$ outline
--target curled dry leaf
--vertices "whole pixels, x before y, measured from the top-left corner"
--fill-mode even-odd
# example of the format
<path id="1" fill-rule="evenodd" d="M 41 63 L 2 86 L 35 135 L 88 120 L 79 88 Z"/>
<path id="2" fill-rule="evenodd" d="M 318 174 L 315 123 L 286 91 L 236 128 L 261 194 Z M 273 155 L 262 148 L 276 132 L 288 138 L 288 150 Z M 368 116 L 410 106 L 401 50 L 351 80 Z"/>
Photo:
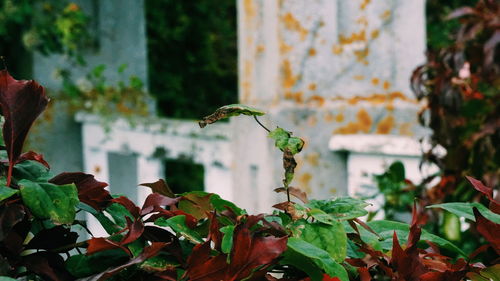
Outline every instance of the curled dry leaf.
<path id="1" fill-rule="evenodd" d="M 222 119 L 228 118 L 234 116 L 242 115 L 257 116 L 261 116 L 265 114 L 263 111 L 247 106 L 239 104 L 230 104 L 232 105 L 227 105 L 219 108 L 212 114 L 208 116 L 202 118 L 199 122 L 199 126 L 203 129 L 206 125 L 214 123 Z"/>
<path id="2" fill-rule="evenodd" d="M 304 203 L 308 203 L 309 201 L 307 195 L 307 193 L 303 191 L 299 188 L 295 187 L 288 187 L 289 194 L 292 195 L 300 200 Z M 287 188 L 283 187 L 279 187 L 281 188 L 277 188 L 273 190 L 278 193 L 285 192 L 285 193 L 287 192 Z"/>

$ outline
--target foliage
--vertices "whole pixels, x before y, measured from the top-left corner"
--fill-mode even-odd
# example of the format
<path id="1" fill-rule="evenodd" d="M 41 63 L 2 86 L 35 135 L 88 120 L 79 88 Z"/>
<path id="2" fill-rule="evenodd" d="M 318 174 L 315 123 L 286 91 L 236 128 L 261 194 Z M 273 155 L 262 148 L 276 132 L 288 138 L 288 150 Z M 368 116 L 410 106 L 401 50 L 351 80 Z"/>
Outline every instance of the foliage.
<path id="1" fill-rule="evenodd" d="M 134 120 L 138 117 L 147 117 L 150 113 L 149 103 L 153 99 L 144 91 L 144 83 L 137 76 L 133 75 L 129 76 L 127 81 L 123 78 L 115 83 L 110 83 L 104 74 L 106 70 L 106 65 L 102 64 L 95 67 L 83 77 L 79 79 L 75 82 L 69 70 L 61 70 L 60 75 L 63 81 L 60 99 L 68 103 L 70 110 L 74 112 L 78 111 L 98 115 L 106 128 L 119 117 L 123 117 L 134 126 Z M 124 64 L 117 69 L 117 73 L 122 76 L 128 65 Z"/>
<path id="2" fill-rule="evenodd" d="M 16 60 L 9 63 L 12 67 L 11 71 L 18 75 L 22 74 L 27 75 L 31 74 L 29 59 L 31 56 L 29 52 L 35 50 L 40 52 L 45 55 L 57 53 L 77 56 L 79 47 L 92 45 L 92 40 L 87 29 L 89 19 L 81 10 L 79 6 L 74 3 L 66 1 L 28 0 L 4 0 L 0 2 L 0 55 L 5 56 L 6 58 Z"/>
<path id="3" fill-rule="evenodd" d="M 348 197 L 322 200 L 309 200 L 303 192 L 286 184 L 276 192 L 287 192 L 288 200 L 274 206 L 278 210 L 271 214 L 248 215 L 244 210 L 215 194 L 197 191 L 174 195 L 163 180 L 142 184 L 153 189 L 141 207 L 124 197 L 113 197 L 105 188 L 107 184 L 96 180 L 92 175 L 77 172 L 52 175 L 42 156 L 33 152 L 21 154 L 24 139 L 30 125 L 47 103 L 43 88 L 33 81 L 16 81 L 4 70 L 0 79 L 0 103 L 5 120 L 3 131 L 5 146 L 0 150 L 2 175 L 0 181 L 0 274 L 3 280 L 25 277 L 29 280 L 280 280 L 445 280 L 462 280 L 466 275 L 473 280 L 495 275 L 498 271 L 498 254 L 496 260 L 485 258 L 490 251 L 500 252 L 500 242 L 497 236 L 500 226 L 497 220 L 483 214 L 486 207 L 472 209 L 476 229 L 490 244 L 484 244 L 469 256 L 450 242 L 420 229 L 426 218 L 414 205 L 412 224 L 384 221 L 363 222 L 358 218 L 368 213 L 363 209 L 368 205 L 361 200 Z M 107 233 L 108 237 L 93 237 L 85 241 L 75 232 L 75 228 L 86 224 L 75 219 L 76 212 L 84 212 L 94 216 Z M 489 211 L 496 212 L 499 203 L 492 198 L 492 190 L 481 183 L 471 179 L 473 186 L 492 202 Z M 276 146 L 285 153 L 294 154 L 288 146 L 290 142 L 277 141 Z M 297 197 L 301 202 L 292 201 L 290 195 Z M 456 261 L 444 253 L 459 257 Z M 291 133 L 285 131 L 289 140 Z M 23 106 L 36 109 L 27 110 Z"/>
<path id="4" fill-rule="evenodd" d="M 170 117 L 195 119 L 216 109 L 219 105 L 234 103 L 237 99 L 237 54 L 236 1 L 231 0 L 213 1 L 209 0 L 195 1 L 155 0 L 145 0 L 148 43 L 149 88 L 152 94 L 157 99 L 158 113 Z"/>

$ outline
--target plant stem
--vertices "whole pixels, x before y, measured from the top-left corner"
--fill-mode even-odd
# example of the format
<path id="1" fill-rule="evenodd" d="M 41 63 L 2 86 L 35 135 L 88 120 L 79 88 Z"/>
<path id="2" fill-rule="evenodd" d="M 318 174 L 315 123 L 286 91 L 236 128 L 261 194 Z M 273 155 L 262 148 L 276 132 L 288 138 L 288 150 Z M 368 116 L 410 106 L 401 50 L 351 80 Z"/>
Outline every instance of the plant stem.
<path id="1" fill-rule="evenodd" d="M 253 116 L 256 122 L 269 133 L 270 133 L 270 130 L 266 127 L 258 120 L 257 116 L 253 115 L 255 116 Z"/>
<path id="2" fill-rule="evenodd" d="M 52 250 L 52 252 L 64 252 L 68 250 L 70 250 L 74 248 L 84 247 L 88 244 L 88 240 L 86 240 L 84 241 L 79 242 L 72 244 L 66 245 Z"/>

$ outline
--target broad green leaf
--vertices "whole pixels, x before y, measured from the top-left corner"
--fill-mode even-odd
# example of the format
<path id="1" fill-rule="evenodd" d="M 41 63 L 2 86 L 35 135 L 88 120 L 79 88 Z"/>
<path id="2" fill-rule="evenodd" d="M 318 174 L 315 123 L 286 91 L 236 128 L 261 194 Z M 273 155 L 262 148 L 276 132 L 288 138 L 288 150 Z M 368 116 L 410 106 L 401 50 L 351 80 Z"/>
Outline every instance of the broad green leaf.
<path id="1" fill-rule="evenodd" d="M 228 254 L 230 253 L 233 243 L 233 237 L 235 225 L 230 225 L 228 226 L 227 226 L 220 228 L 220 231 L 224 234 L 221 245 L 221 249 L 223 253 Z"/>
<path id="2" fill-rule="evenodd" d="M 179 262 L 173 257 L 165 254 L 161 253 L 158 255 L 150 258 L 143 262 L 140 266 L 140 268 L 148 272 L 161 272 L 171 268 L 174 268 L 180 266 Z"/>
<path id="3" fill-rule="evenodd" d="M 27 160 L 22 162 L 15 165 L 13 173 L 14 178 L 21 180 L 23 179 L 38 182 L 46 182 L 54 176 L 49 170 L 49 169 L 42 164 L 36 161 L 31 160 Z"/>
<path id="4" fill-rule="evenodd" d="M 0 185 L 0 201 L 2 201 L 9 198 L 10 197 L 18 193 L 18 190 L 14 189 L 11 188 L 4 185 Z"/>
<path id="5" fill-rule="evenodd" d="M 106 232 L 110 235 L 111 235 L 121 230 L 122 228 L 109 219 L 103 212 L 99 211 L 96 210 L 87 204 L 83 203 L 84 202 L 79 202 L 75 208 L 83 210 L 93 215 L 99 222 Z"/>
<path id="6" fill-rule="evenodd" d="M 307 214 L 313 217 L 313 218 L 322 223 L 332 225 L 336 223 L 338 221 L 330 215 L 326 213 L 322 210 L 320 209 L 315 208 L 308 210 Z"/>
<path id="7" fill-rule="evenodd" d="M 426 208 L 441 208 L 460 217 L 464 217 L 475 222 L 475 218 L 473 212 L 473 207 L 476 207 L 483 216 L 487 219 L 495 223 L 500 224 L 500 215 L 492 212 L 488 208 L 481 204 L 477 202 L 470 203 L 468 202 L 454 202 L 450 203 L 446 203 L 431 205 Z"/>
<path id="8" fill-rule="evenodd" d="M 229 201 L 222 199 L 219 195 L 215 194 L 213 194 L 210 198 L 210 202 L 216 211 L 221 212 L 227 210 L 228 207 L 238 215 L 242 215 L 246 213 L 245 211 L 237 206 L 233 203 Z"/>
<path id="9" fill-rule="evenodd" d="M 405 179 L 405 168 L 402 162 L 398 161 L 396 161 L 390 165 L 388 170 L 391 175 L 392 176 L 394 181 L 399 182 L 404 181 Z"/>
<path id="10" fill-rule="evenodd" d="M 331 224 L 313 223 L 305 223 L 301 229 L 298 237 L 305 241 L 310 243 L 319 248 L 324 250 L 333 258 L 339 263 L 343 262 L 346 256 L 347 248 L 347 236 L 344 229 L 342 223 L 338 222 L 332 222 Z"/>
<path id="11" fill-rule="evenodd" d="M 343 281 L 348 281 L 349 279 L 346 271 L 344 267 L 336 262 L 326 251 L 318 247 L 299 238 L 294 237 L 290 237 L 288 240 L 287 245 L 289 248 L 306 257 L 312 260 L 315 264 L 321 268 L 329 275 L 333 277 L 337 277 Z"/>
<path id="12" fill-rule="evenodd" d="M 332 216 L 336 219 L 347 220 L 355 218 L 369 214 L 365 209 L 369 204 L 359 199 L 348 197 L 340 197 L 332 200 L 311 200 L 311 202 L 305 205 L 312 209 L 317 208 Z"/>
<path id="13" fill-rule="evenodd" d="M 240 104 L 230 104 L 232 105 L 227 105 L 219 108 L 212 114 L 208 116 L 202 118 L 202 121 L 198 121 L 201 128 L 205 127 L 207 124 L 211 124 L 216 122 L 222 119 L 228 118 L 234 116 L 242 115 L 255 116 L 261 116 L 265 114 L 263 111 L 244 105 Z"/>
<path id="14" fill-rule="evenodd" d="M 16 281 L 18 280 L 8 277 L 0 276 L 0 281 Z"/>
<path id="15" fill-rule="evenodd" d="M 299 153 L 302 149 L 304 145 L 304 141 L 302 139 L 295 137 L 291 137 L 291 133 L 283 129 L 278 127 L 278 128 L 270 132 L 269 131 L 268 137 L 269 137 L 275 140 L 275 146 L 281 150 L 281 151 L 285 151 L 287 148 L 293 155 Z"/>
<path id="16" fill-rule="evenodd" d="M 80 278 L 88 276 L 104 271 L 110 267 L 115 266 L 121 264 L 125 262 L 129 259 L 128 255 L 121 249 L 115 250 L 109 250 L 98 252 L 94 254 L 88 256 L 84 254 L 74 255 L 70 257 L 66 260 L 66 267 L 69 272 L 76 277 Z"/>
<path id="17" fill-rule="evenodd" d="M 127 217 L 128 217 L 133 220 L 134 220 L 134 218 L 126 208 L 122 205 L 117 203 L 113 203 L 107 207 L 105 211 L 112 217 L 115 223 L 123 228 L 127 225 L 126 218 Z"/>
<path id="18" fill-rule="evenodd" d="M 366 255 L 364 253 L 358 250 L 359 248 L 355 243 L 350 240 L 347 240 L 347 249 L 346 253 L 347 257 L 352 258 L 362 258 Z"/>
<path id="19" fill-rule="evenodd" d="M 60 185 L 56 185 L 48 183 L 38 183 L 27 180 L 21 180 L 19 183 L 21 194 L 23 201 L 35 216 L 42 219 L 50 219 L 57 224 L 69 224 L 73 222 L 75 217 L 75 208 L 79 201 L 78 198 L 77 188 L 74 184 Z"/>
<path id="20" fill-rule="evenodd" d="M 395 230 L 401 243 L 406 243 L 409 232 L 410 226 L 405 223 L 383 220 L 373 221 L 367 223 L 374 231 L 380 235 L 383 239 L 380 244 L 384 250 L 388 250 L 392 249 L 392 244 L 393 234 Z M 449 241 L 438 236 L 432 234 L 423 229 L 420 240 L 426 240 L 431 242 L 441 247 L 455 252 L 463 256 L 467 256 L 462 250 Z M 362 234 L 362 239 L 368 243 L 364 238 L 373 239 L 377 239 L 375 235 L 367 231 L 363 228 L 358 228 Z"/>
<path id="21" fill-rule="evenodd" d="M 184 215 L 179 215 L 166 219 L 162 217 L 156 220 L 155 224 L 159 226 L 170 227 L 177 233 L 183 236 L 187 239 L 197 244 L 204 242 L 202 237 L 194 230 L 190 228 L 186 225 L 185 220 L 186 219 Z"/>
<path id="22" fill-rule="evenodd" d="M 310 259 L 304 258 L 303 255 L 289 248 L 283 254 L 283 259 L 279 260 L 281 265 L 291 265 L 304 272 L 310 277 L 312 281 L 323 281 L 323 270 Z"/>

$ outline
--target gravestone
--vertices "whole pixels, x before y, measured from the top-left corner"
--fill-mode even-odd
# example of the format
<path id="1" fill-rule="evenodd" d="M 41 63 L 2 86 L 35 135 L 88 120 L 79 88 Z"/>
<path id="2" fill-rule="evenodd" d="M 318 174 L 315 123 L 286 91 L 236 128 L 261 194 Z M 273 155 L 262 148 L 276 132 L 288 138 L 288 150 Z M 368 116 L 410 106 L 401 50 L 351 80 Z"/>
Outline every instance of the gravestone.
<path id="1" fill-rule="evenodd" d="M 409 79 L 413 69 L 424 62 L 425 43 L 424 0 L 406 1 L 331 0 L 238 0 L 239 46 L 239 98 L 241 103 L 256 107 L 269 113 L 260 120 L 271 129 L 279 126 L 306 140 L 306 145 L 301 153 L 296 156 L 298 164 L 292 185 L 301 188 L 313 198 L 324 198 L 347 194 L 347 166 L 345 154 L 330 152 L 328 142 L 333 135 L 353 135 L 352 139 L 356 142 L 356 134 L 379 134 L 418 137 L 424 133 L 417 123 L 417 112 L 421 107 L 414 98 L 409 87 Z M 284 200 L 285 196 L 274 194 L 272 190 L 280 186 L 283 173 L 281 153 L 276 149 L 264 130 L 249 118 L 237 118 L 232 123 L 234 130 L 234 200 L 243 207 L 264 211 L 275 202 Z"/>

